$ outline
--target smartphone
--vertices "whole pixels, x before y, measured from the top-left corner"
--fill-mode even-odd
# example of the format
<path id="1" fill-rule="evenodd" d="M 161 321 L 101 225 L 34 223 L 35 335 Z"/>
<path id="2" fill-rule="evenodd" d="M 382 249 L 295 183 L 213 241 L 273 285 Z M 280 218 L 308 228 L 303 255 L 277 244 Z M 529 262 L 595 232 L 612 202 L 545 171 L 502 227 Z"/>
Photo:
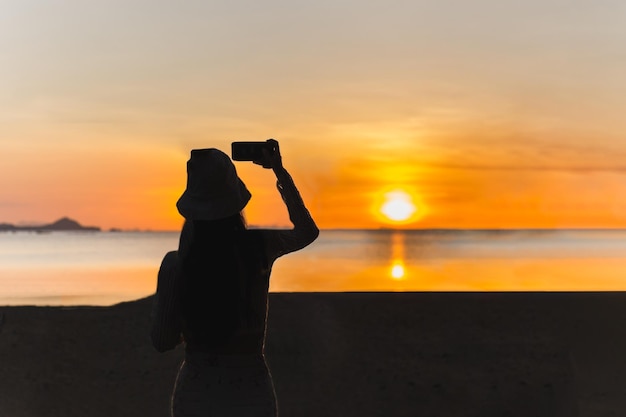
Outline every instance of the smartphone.
<path id="1" fill-rule="evenodd" d="M 263 149 L 268 149 L 266 150 L 271 151 L 271 144 L 265 141 L 261 142 L 233 142 L 231 145 L 232 159 L 236 161 L 258 161 L 262 159 L 263 155 Z"/>

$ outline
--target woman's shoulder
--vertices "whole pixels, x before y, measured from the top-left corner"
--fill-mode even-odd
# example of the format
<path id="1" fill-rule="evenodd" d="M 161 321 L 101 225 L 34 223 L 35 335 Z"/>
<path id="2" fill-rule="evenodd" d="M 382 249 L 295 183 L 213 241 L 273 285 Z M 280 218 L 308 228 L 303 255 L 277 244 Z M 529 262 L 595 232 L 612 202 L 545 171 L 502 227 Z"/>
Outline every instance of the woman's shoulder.
<path id="1" fill-rule="evenodd" d="M 172 251 L 170 251 L 166 253 L 164 257 L 163 256 L 162 264 L 170 264 L 168 263 L 178 262 L 178 251 L 176 250 Z"/>
<path id="2" fill-rule="evenodd" d="M 171 251 L 166 253 L 161 262 L 161 266 L 160 269 L 163 270 L 169 270 L 174 268 L 178 265 L 179 259 L 178 255 L 178 251 Z"/>

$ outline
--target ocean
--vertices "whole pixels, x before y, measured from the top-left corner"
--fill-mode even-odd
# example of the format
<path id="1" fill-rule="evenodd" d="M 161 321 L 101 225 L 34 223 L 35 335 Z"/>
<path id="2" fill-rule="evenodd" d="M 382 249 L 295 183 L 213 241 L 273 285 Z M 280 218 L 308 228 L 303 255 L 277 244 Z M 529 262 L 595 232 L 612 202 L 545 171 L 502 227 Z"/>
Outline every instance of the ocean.
<path id="1" fill-rule="evenodd" d="M 316 242 L 303 250 L 280 258 L 274 265 L 270 288 L 271 292 L 419 291 L 626 291 L 626 230 L 563 230 L 555 231 L 533 230 L 492 231 L 486 230 L 323 230 Z M 110 305 L 147 296 L 154 293 L 159 265 L 164 253 L 177 248 L 179 232 L 0 232 L 0 305 Z"/>

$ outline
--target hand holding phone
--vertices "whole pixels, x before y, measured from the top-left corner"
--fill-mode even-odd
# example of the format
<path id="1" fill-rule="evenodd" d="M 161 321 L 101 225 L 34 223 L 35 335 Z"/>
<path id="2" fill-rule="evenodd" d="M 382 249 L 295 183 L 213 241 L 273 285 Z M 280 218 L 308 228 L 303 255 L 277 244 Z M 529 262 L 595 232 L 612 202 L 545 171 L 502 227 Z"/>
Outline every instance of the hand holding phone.
<path id="1" fill-rule="evenodd" d="M 231 145 L 232 155 L 232 159 L 236 161 L 251 161 L 256 164 L 261 165 L 265 168 L 271 168 L 276 169 L 282 167 L 282 160 L 280 154 L 278 141 L 269 138 L 266 142 L 233 142 Z"/>

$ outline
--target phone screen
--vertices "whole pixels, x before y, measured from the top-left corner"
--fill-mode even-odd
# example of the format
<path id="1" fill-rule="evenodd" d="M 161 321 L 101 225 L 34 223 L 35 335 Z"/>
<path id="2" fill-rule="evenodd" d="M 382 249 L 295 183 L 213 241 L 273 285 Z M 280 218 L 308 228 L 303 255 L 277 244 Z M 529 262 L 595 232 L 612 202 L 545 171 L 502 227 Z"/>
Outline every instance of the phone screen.
<path id="1" fill-rule="evenodd" d="M 239 161 L 249 161 L 260 160 L 263 155 L 263 149 L 267 147 L 267 142 L 233 142 L 231 146 L 232 154 L 232 159 Z"/>

